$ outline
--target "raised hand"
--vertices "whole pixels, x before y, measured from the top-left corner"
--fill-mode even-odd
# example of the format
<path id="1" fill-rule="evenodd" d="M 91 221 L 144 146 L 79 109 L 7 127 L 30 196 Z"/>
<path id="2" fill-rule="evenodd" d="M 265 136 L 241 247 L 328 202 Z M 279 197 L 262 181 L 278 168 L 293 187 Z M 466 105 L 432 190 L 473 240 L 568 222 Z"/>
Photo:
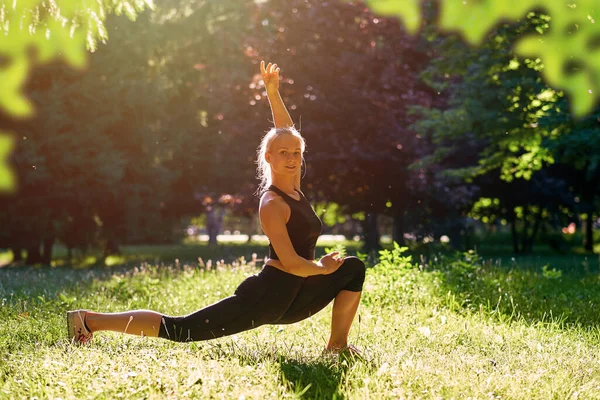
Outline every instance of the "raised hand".
<path id="1" fill-rule="evenodd" d="M 268 63 L 265 68 L 265 61 L 261 61 L 260 66 L 262 78 L 264 82 L 267 91 L 275 91 L 279 89 L 279 73 L 280 69 L 276 64 L 272 63 Z"/>

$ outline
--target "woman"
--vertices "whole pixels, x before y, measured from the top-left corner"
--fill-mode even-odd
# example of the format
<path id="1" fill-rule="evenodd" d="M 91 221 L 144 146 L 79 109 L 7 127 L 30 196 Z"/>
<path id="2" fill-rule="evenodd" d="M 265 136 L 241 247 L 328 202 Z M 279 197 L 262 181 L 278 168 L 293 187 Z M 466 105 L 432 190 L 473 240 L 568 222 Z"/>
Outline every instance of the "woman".
<path id="1" fill-rule="evenodd" d="M 261 181 L 258 191 L 261 195 L 259 210 L 261 225 L 270 242 L 268 259 L 260 273 L 244 280 L 231 296 L 186 316 L 173 317 L 149 310 L 139 310 L 116 313 L 98 313 L 85 310 L 67 312 L 68 335 L 74 342 L 87 343 L 95 332 L 106 330 L 145 336 L 159 337 L 175 341 L 200 341 L 233 334 L 267 324 L 289 324 L 305 319 L 321 310 L 333 300 L 331 334 L 326 349 L 333 352 L 357 350 L 347 344 L 348 334 L 358 307 L 365 275 L 365 265 L 355 257 L 341 258 L 336 252 L 325 255 L 318 261 L 314 261 L 316 241 L 322 230 L 321 222 L 300 190 L 301 167 L 305 142 L 297 131 L 279 93 L 279 69 L 276 64 L 265 65 L 263 60 L 260 66 L 273 116 L 275 127 L 264 136 L 258 150 L 258 176 Z"/>

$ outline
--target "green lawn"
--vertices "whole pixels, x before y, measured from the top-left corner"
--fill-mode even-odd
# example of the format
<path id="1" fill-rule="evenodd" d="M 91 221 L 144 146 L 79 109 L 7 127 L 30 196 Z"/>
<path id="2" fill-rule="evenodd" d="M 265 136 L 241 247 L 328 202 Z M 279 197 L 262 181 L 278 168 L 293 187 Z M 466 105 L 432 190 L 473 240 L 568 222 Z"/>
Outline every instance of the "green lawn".
<path id="1" fill-rule="evenodd" d="M 397 252 L 389 261 L 369 269 L 359 317 L 351 333 L 351 341 L 364 350 L 367 361 L 332 358 L 320 354 L 328 336 L 329 308 L 303 323 L 287 326 L 264 326 L 249 332 L 207 342 L 177 344 L 162 340 L 107 333 L 98 333 L 90 346 L 72 346 L 65 338 L 64 311 L 75 308 L 115 311 L 144 307 L 171 314 L 185 314 L 229 294 L 244 277 L 257 271 L 258 267 L 241 263 L 229 264 L 213 263 L 209 271 L 184 263 L 157 266 L 145 263 L 129 266 L 80 268 L 54 267 L 7 267 L 0 270 L 0 398 L 168 398 L 374 398 L 513 398 L 532 399 L 600 398 L 600 295 L 598 270 L 569 268 L 557 262 L 542 265 L 508 264 L 467 254 L 458 256 L 437 256 L 412 264 Z"/>
<path id="2" fill-rule="evenodd" d="M 102 265 L 114 266 L 125 265 L 133 265 L 145 262 L 153 264 L 173 264 L 177 262 L 186 263 L 203 263 L 209 260 L 221 260 L 228 263 L 243 257 L 247 260 L 252 260 L 253 254 L 259 259 L 263 259 L 268 253 L 268 242 L 235 243 L 227 242 L 214 246 L 210 246 L 205 242 L 196 242 L 177 244 L 153 245 L 124 245 L 120 247 L 121 254 L 107 257 L 104 261 L 101 252 L 97 249 L 90 249 L 84 253 L 74 252 L 70 265 L 78 267 L 86 267 Z M 355 252 L 363 243 L 353 241 L 331 242 L 324 240 L 319 240 L 316 251 L 319 256 L 325 254 L 327 248 L 343 245 L 351 252 Z M 53 246 L 53 255 L 52 266 L 67 266 L 67 248 L 59 244 Z M 10 263 L 13 259 L 12 251 L 0 249 L 0 267 Z"/>

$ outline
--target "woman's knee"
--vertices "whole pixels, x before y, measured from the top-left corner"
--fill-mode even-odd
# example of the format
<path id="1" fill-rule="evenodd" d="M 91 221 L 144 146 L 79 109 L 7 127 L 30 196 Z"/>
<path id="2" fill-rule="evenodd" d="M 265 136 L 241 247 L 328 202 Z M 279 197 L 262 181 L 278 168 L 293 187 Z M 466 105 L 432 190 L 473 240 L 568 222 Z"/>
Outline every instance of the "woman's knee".
<path id="1" fill-rule="evenodd" d="M 341 268 L 347 269 L 348 273 L 353 276 L 347 286 L 343 289 L 356 292 L 362 291 L 366 273 L 366 269 L 365 265 L 362 260 L 356 257 L 352 256 L 346 258 Z"/>

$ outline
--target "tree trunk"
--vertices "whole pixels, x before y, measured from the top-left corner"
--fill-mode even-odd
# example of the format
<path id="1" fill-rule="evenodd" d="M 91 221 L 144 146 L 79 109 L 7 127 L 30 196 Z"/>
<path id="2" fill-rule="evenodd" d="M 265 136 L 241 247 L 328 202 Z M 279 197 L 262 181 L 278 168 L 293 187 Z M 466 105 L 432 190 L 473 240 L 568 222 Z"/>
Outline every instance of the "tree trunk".
<path id="1" fill-rule="evenodd" d="M 219 212 L 213 207 L 208 207 L 206 213 L 206 224 L 207 232 L 209 236 L 208 245 L 217 245 L 217 236 L 221 229 L 222 221 L 224 217 L 224 209 Z"/>
<path id="2" fill-rule="evenodd" d="M 120 255 L 121 253 L 119 244 L 117 240 L 113 238 L 109 238 L 106 242 L 103 251 L 104 258 L 105 258 L 111 255 Z"/>
<path id="3" fill-rule="evenodd" d="M 524 250 L 528 253 L 531 253 L 533 249 L 533 245 L 537 236 L 542 219 L 542 212 L 541 208 L 538 214 L 537 214 L 533 229 L 527 240 L 527 246 Z"/>
<path id="4" fill-rule="evenodd" d="M 22 253 L 22 248 L 18 247 L 12 247 L 11 250 L 13 254 L 13 261 L 11 262 L 19 262 L 23 260 Z"/>
<path id="5" fill-rule="evenodd" d="M 521 239 L 521 247 L 520 251 L 523 253 L 527 252 L 528 241 L 529 235 L 529 207 L 527 204 L 523 209 L 523 229 Z"/>
<path id="6" fill-rule="evenodd" d="M 585 246 L 584 244 L 585 251 L 593 253 L 594 249 L 593 225 L 594 220 L 593 218 L 593 214 L 594 213 L 590 212 L 588 214 L 588 218 L 586 222 L 585 237 Z"/>
<path id="7" fill-rule="evenodd" d="M 47 237 L 43 242 L 43 247 L 40 260 L 42 264 L 46 265 L 50 265 L 51 264 L 52 256 L 53 245 L 54 241 L 54 237 Z"/>
<path id="8" fill-rule="evenodd" d="M 392 230 L 392 240 L 402 246 L 406 245 L 405 244 L 404 233 L 404 210 L 401 212 L 396 212 L 393 217 Z"/>
<path id="9" fill-rule="evenodd" d="M 38 242 L 37 245 L 31 245 L 27 246 L 26 251 L 27 249 L 27 255 L 26 264 L 30 265 L 39 264 L 41 261 L 41 257 L 40 246 Z"/>
<path id="10" fill-rule="evenodd" d="M 520 253 L 519 252 L 519 240 L 518 233 L 516 225 L 517 221 L 516 220 L 516 216 L 514 212 L 514 208 L 509 211 L 508 219 L 511 227 L 511 232 L 513 247 L 513 252 L 516 254 Z"/>
<path id="11" fill-rule="evenodd" d="M 588 170 L 588 176 L 586 180 L 587 181 L 582 194 L 582 199 L 587 206 L 587 210 L 588 217 L 586 223 L 585 240 L 584 247 L 586 251 L 593 253 L 594 248 L 593 227 L 596 195 L 600 182 L 600 165 L 595 164 L 592 171 Z"/>
<path id="12" fill-rule="evenodd" d="M 451 247 L 456 250 L 462 250 L 464 245 L 467 250 L 471 248 L 469 245 L 469 241 L 466 237 L 468 234 L 465 227 L 463 222 L 459 219 L 454 217 L 448 224 L 447 233 L 449 237 Z M 463 232 L 465 236 L 465 240 L 463 240 Z"/>
<path id="13" fill-rule="evenodd" d="M 252 241 L 252 236 L 255 234 L 261 235 L 260 224 L 258 214 L 250 216 L 250 223 L 248 229 L 249 229 L 248 234 L 248 238 L 247 243 L 251 243 Z"/>
<path id="14" fill-rule="evenodd" d="M 377 214 L 371 213 L 367 213 L 363 222 L 364 248 L 367 254 L 370 254 L 377 251 L 381 250 L 380 242 L 380 238 L 377 221 Z"/>

